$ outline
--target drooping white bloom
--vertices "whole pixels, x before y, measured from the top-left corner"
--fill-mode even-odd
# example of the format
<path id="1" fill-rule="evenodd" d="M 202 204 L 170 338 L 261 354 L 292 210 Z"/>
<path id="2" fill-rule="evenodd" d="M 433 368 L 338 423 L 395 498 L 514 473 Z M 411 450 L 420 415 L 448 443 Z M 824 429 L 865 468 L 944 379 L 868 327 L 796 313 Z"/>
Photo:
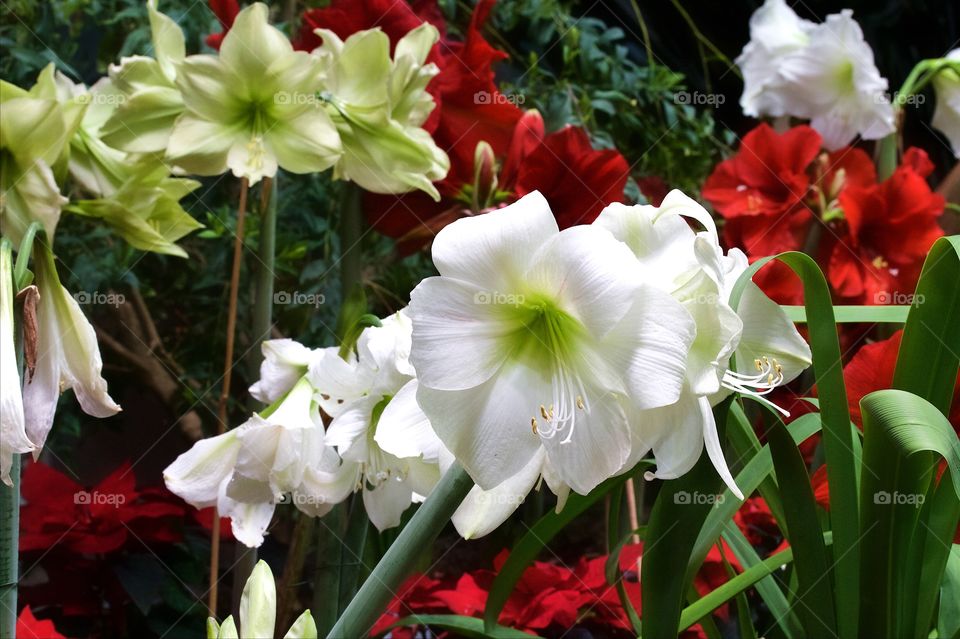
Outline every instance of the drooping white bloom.
<path id="1" fill-rule="evenodd" d="M 696 322 L 696 337 L 690 350 L 683 390 L 677 403 L 645 411 L 634 403 L 629 408 L 635 436 L 633 452 L 624 468 L 629 469 L 652 448 L 658 467 L 653 476 L 665 479 L 678 477 L 691 469 L 705 447 L 713 465 L 736 496 L 741 496 L 725 462 L 711 407 L 733 390 L 761 398 L 777 386 L 793 379 L 810 364 L 809 348 L 779 306 L 767 298 L 753 282 L 747 284 L 736 313 L 730 306 L 730 296 L 737 279 L 747 267 L 746 257 L 736 248 L 725 256 L 719 246 L 715 225 L 703 207 L 678 191 L 670 192 L 660 207 L 612 205 L 603 210 L 595 224 L 607 229 L 630 248 L 644 269 L 659 274 L 658 286 L 683 305 Z M 694 220 L 706 229 L 698 233 L 691 229 L 685 218 Z M 736 358 L 741 371 L 731 370 L 731 356 Z"/>
<path id="2" fill-rule="evenodd" d="M 26 435 L 23 406 L 14 337 L 14 298 L 11 247 L 8 241 L 4 239 L 0 245 L 0 481 L 9 486 L 12 485 L 10 474 L 13 456 L 32 451 L 34 447 Z"/>
<path id="3" fill-rule="evenodd" d="M 45 244 L 36 242 L 34 266 L 39 296 L 37 311 L 38 335 L 36 368 L 33 378 L 24 380 L 23 397 L 27 436 L 34 443 L 37 454 L 43 446 L 52 425 L 59 397 L 62 392 L 72 389 L 83 411 L 89 415 L 102 418 L 116 414 L 122 409 L 108 394 L 107 383 L 101 375 L 102 362 L 94 328 L 84 315 L 78 303 L 61 284 L 57 273 L 53 255 Z"/>
<path id="4" fill-rule="evenodd" d="M 323 357 L 323 351 L 309 348 L 291 339 L 275 339 L 262 342 L 261 349 L 263 356 L 260 371 L 260 379 L 250 387 L 249 391 L 252 397 L 265 404 L 271 404 L 286 394 L 308 371 L 311 365 Z"/>
<path id="5" fill-rule="evenodd" d="M 305 377 L 296 382 L 284 397 L 237 428 L 218 436 L 202 440 L 177 458 L 163 473 L 168 489 L 199 509 L 216 505 L 220 514 L 231 517 L 234 536 L 247 546 L 254 547 L 261 544 L 277 503 L 285 502 L 288 494 L 295 507 L 311 516 L 322 516 L 353 489 L 353 478 L 342 466 L 335 452 L 326 443 L 318 406 L 313 399 L 314 390 Z M 323 486 L 323 493 L 317 491 L 316 486 Z"/>
<path id="6" fill-rule="evenodd" d="M 751 39 L 737 60 L 744 75 L 745 87 L 741 102 L 745 114 L 753 116 L 791 116 L 809 119 L 811 126 L 820 133 L 827 149 L 834 150 L 850 143 L 858 135 L 865 139 L 879 139 L 895 131 L 894 108 L 887 95 L 888 81 L 879 74 L 872 51 L 850 9 L 828 16 L 823 23 L 814 24 L 800 18 L 781 0 L 768 0 L 751 18 Z"/>
<path id="7" fill-rule="evenodd" d="M 433 488 L 439 479 L 438 457 L 442 446 L 416 401 L 417 385 L 409 358 L 411 339 L 411 320 L 401 311 L 383 320 L 381 326 L 365 328 L 357 341 L 357 353 L 344 360 L 335 348 L 326 349 L 324 357 L 312 366 L 309 375 L 325 411 L 333 418 L 327 432 L 328 444 L 335 446 L 345 465 L 353 465 L 356 488 L 362 490 L 364 504 L 371 521 L 381 530 L 399 525 L 402 514 L 412 503 L 421 501 Z"/>
<path id="8" fill-rule="evenodd" d="M 537 191 L 498 211 L 452 223 L 439 232 L 433 246 L 433 260 L 441 276 L 423 280 L 412 293 L 408 311 L 414 325 L 411 358 L 419 378 L 418 402 L 440 438 L 482 490 L 491 490 L 531 467 L 542 454 L 556 474 L 554 487 L 561 492 L 563 484 L 584 495 L 622 467 L 630 451 L 631 432 L 622 401 L 629 396 L 639 407 L 654 408 L 675 403 L 683 390 L 686 358 L 695 334 L 694 321 L 678 302 L 649 282 L 654 274 L 645 272 L 626 246 L 598 226 L 579 226 L 560 232 L 546 200 Z"/>
<path id="9" fill-rule="evenodd" d="M 946 56 L 947 60 L 954 61 L 950 68 L 941 70 L 932 80 L 936 91 L 937 101 L 932 121 L 932 125 L 944 134 L 949 141 L 956 157 L 960 158 L 960 49 L 954 49 Z"/>
<path id="10" fill-rule="evenodd" d="M 750 17 L 750 40 L 735 61 L 743 73 L 744 89 L 740 102 L 744 114 L 754 117 L 765 115 L 777 117 L 789 113 L 788 105 L 783 104 L 783 95 L 776 89 L 780 82 L 780 66 L 786 59 L 800 51 L 809 44 L 811 31 L 816 27 L 812 22 L 802 19 L 782 0 L 768 0 Z"/>

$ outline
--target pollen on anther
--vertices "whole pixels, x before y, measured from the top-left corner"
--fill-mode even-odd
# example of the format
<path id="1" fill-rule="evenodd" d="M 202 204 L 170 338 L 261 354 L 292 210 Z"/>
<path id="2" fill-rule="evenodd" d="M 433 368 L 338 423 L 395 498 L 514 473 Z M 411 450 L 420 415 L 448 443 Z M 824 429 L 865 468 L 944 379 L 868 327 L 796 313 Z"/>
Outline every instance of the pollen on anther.
<path id="1" fill-rule="evenodd" d="M 538 424 L 536 418 L 531 418 L 531 429 L 533 433 L 534 434 L 538 434 Z"/>
<path id="2" fill-rule="evenodd" d="M 578 395 L 576 399 L 576 407 L 584 411 L 585 407 L 584 401 L 582 397 Z"/>
<path id="3" fill-rule="evenodd" d="M 550 419 L 550 415 L 548 414 L 547 410 L 544 405 L 540 405 L 540 413 L 543 419 L 548 420 Z"/>

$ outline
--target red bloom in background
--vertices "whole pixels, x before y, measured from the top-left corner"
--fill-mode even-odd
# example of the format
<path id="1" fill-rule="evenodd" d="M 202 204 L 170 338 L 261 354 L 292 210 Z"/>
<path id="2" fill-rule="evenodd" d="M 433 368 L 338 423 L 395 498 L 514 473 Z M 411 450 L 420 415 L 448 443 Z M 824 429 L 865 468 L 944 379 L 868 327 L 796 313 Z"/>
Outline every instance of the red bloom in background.
<path id="1" fill-rule="evenodd" d="M 811 181 L 807 169 L 821 149 L 822 139 L 816 131 L 807 126 L 797 126 L 780 135 L 764 122 L 745 135 L 737 155 L 720 163 L 705 183 L 702 194 L 725 219 L 731 219 L 743 216 L 781 216 L 803 206 Z"/>
<path id="2" fill-rule="evenodd" d="M 443 36 L 445 32 L 445 25 L 437 3 L 429 0 L 409 3 L 404 0 L 334 0 L 328 7 L 308 9 L 302 14 L 300 31 L 292 43 L 296 49 L 310 51 L 320 46 L 323 40 L 313 30 L 320 28 L 331 30 L 344 40 L 355 32 L 378 27 L 388 36 L 393 46 L 405 35 L 426 21 L 435 25 Z"/>
<path id="3" fill-rule="evenodd" d="M 856 303 L 875 304 L 899 303 L 893 298 L 898 294 L 906 295 L 913 292 L 924 259 L 932 243 L 944 234 L 937 221 L 944 209 L 946 199 L 932 191 L 926 179 L 934 167 L 923 150 L 911 148 L 904 155 L 902 163 L 887 180 L 879 184 L 864 186 L 848 183 L 839 194 L 839 203 L 843 213 L 843 221 L 837 224 L 840 240 L 834 243 L 829 260 L 828 272 L 831 285 L 839 296 Z"/>
<path id="4" fill-rule="evenodd" d="M 205 39 L 206 44 L 212 48 L 219 50 L 223 39 L 232 26 L 234 21 L 240 10 L 237 0 L 209 0 L 209 7 L 220 23 L 222 28 L 222 32 L 208 35 Z"/>
<path id="5" fill-rule="evenodd" d="M 53 622 L 49 620 L 39 620 L 35 618 L 29 605 L 24 607 L 17 619 L 15 634 L 16 639 L 66 639 L 64 635 L 60 634 L 56 629 Z"/>
<path id="6" fill-rule="evenodd" d="M 66 475 L 42 463 L 32 463 L 23 473 L 22 495 L 26 503 L 21 509 L 20 551 L 47 550 L 55 546 L 77 553 L 109 553 L 122 547 L 131 536 L 146 544 L 179 541 L 180 535 L 173 519 L 183 517 L 184 507 L 163 489 L 135 490 L 135 478 L 129 463 L 124 463 L 90 491 Z"/>

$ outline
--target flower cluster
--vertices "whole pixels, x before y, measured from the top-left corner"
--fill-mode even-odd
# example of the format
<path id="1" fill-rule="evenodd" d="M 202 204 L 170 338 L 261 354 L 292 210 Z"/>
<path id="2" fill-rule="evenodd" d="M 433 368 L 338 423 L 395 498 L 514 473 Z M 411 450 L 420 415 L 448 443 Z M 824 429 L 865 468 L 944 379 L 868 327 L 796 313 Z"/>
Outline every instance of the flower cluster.
<path id="1" fill-rule="evenodd" d="M 838 301 L 846 303 L 877 304 L 903 303 L 914 289 L 923 261 L 932 243 L 944 234 L 937 221 L 945 206 L 944 198 L 932 190 L 926 180 L 934 168 L 923 150 L 910 147 L 891 176 L 879 182 L 872 159 L 861 149 L 847 146 L 831 153 L 821 152 L 822 138 L 813 128 L 798 125 L 779 135 L 769 125 L 761 124 L 744 136 L 738 154 L 718 165 L 703 187 L 703 196 L 725 220 L 724 235 L 727 245 L 741 247 L 751 259 L 791 250 L 805 250 L 814 255 L 824 270 Z M 784 270 L 769 268 L 759 275 L 766 291 L 782 303 L 798 303 L 799 291 Z"/>
<path id="2" fill-rule="evenodd" d="M 296 174 L 320 172 L 333 167 L 335 177 L 354 181 L 372 192 L 393 193 L 419 188 L 438 199 L 432 182 L 445 176 L 449 166 L 448 158 L 422 126 L 434 108 L 433 98 L 423 90 L 438 69 L 425 59 L 439 36 L 436 29 L 428 24 L 404 34 L 391 54 L 388 38 L 378 29 L 366 29 L 343 41 L 332 32 L 319 30 L 323 43 L 311 52 L 297 50 L 282 32 L 268 23 L 268 6 L 257 2 L 239 12 L 236 3 L 218 3 L 217 12 L 228 31 L 210 41 L 220 49 L 217 55 L 185 55 L 184 36 L 175 22 L 157 11 L 155 0 L 149 6 L 156 59 L 133 55 L 110 68 L 110 76 L 124 101 L 104 125 L 104 140 L 122 150 L 164 154 L 166 162 L 196 175 L 218 175 L 228 170 L 252 184 L 275 175 L 279 167 Z"/>
<path id="3" fill-rule="evenodd" d="M 288 502 L 310 516 L 321 516 L 356 490 L 361 491 L 369 519 L 381 530 L 399 525 L 403 511 L 427 495 L 439 479 L 440 444 L 417 406 L 415 373 L 409 362 L 411 324 L 402 311 L 361 332 L 355 349 L 341 357 L 338 347 L 311 350 L 291 340 L 265 341 L 261 379 L 249 389 L 254 397 L 269 406 L 232 431 L 198 443 L 169 466 L 164 474 L 168 488 L 198 508 L 216 505 L 220 513 L 231 517 L 235 537 L 249 546 L 260 546 L 276 505 Z M 322 416 L 330 420 L 326 428 Z"/>

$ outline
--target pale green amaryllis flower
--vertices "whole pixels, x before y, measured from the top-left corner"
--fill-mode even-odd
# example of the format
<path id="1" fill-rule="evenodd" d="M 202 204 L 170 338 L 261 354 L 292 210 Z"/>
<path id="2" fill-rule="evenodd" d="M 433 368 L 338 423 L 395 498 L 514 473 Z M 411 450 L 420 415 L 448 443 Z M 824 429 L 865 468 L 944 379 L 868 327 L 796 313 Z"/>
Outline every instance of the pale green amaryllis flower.
<path id="1" fill-rule="evenodd" d="M 42 71 L 37 82 L 29 91 L 0 80 L 0 232 L 14 243 L 19 243 L 26 230 L 34 220 L 41 223 L 48 237 L 52 238 L 59 220 L 61 209 L 68 201 L 60 192 L 55 174 L 65 163 L 69 147 L 68 142 L 79 125 L 84 107 L 80 105 L 63 106 L 58 102 L 54 80 L 54 68 L 52 64 Z"/>
<path id="2" fill-rule="evenodd" d="M 191 55 L 177 66 L 177 81 L 186 109 L 176 122 L 167 147 L 167 159 L 185 170 L 200 175 L 218 175 L 229 168 L 235 176 L 248 179 L 251 184 L 275 175 L 278 167 L 296 174 L 324 171 L 342 156 L 339 135 L 324 106 L 316 97 L 321 64 L 319 58 L 306 52 L 294 51 L 286 36 L 268 23 L 268 9 L 263 3 L 254 3 L 239 13 L 230 31 L 224 39 L 218 55 Z"/>
<path id="3" fill-rule="evenodd" d="M 259 560 L 243 588 L 239 611 L 240 625 L 238 630 L 231 614 L 221 625 L 212 618 L 207 619 L 207 639 L 257 639 L 274 637 L 274 631 L 276 623 L 276 586 L 271 570 L 264 560 Z M 283 639 L 317 639 L 317 628 L 309 610 L 305 610 L 297 619 L 285 635 Z"/>
<path id="4" fill-rule="evenodd" d="M 122 409 L 108 394 L 107 382 L 102 377 L 102 361 L 94 328 L 84 315 L 77 301 L 61 284 L 57 273 L 53 254 L 44 242 L 38 241 L 34 244 L 34 268 L 39 296 L 37 308 L 37 355 L 34 376 L 23 381 L 23 397 L 27 436 L 35 445 L 38 453 L 42 448 L 52 425 L 60 393 L 72 389 L 83 411 L 91 416 L 103 418 L 116 414 Z"/>
<path id="5" fill-rule="evenodd" d="M 945 57 L 950 64 L 935 75 L 933 79 L 937 100 L 934 114 L 931 124 L 946 136 L 956 157 L 960 158 L 960 49 L 954 49 Z"/>
<path id="6" fill-rule="evenodd" d="M 546 199 L 537 191 L 498 211 L 454 222 L 439 233 L 433 245 L 433 261 L 441 276 L 426 279 L 414 289 L 408 311 L 413 323 L 412 360 L 419 380 L 418 401 L 438 435 L 482 490 L 490 490 L 524 470 L 542 450 L 558 482 L 584 495 L 621 469 L 630 452 L 631 432 L 622 401 L 628 397 L 647 409 L 676 403 L 683 389 L 688 352 L 695 336 L 695 322 L 681 304 L 648 281 L 657 274 L 644 272 L 628 248 L 599 226 L 578 226 L 560 232 Z"/>
<path id="7" fill-rule="evenodd" d="M 23 404 L 15 343 L 13 274 L 11 243 L 3 237 L 0 241 L 0 378 L 2 382 L 0 386 L 0 480 L 8 486 L 12 485 L 10 474 L 13 456 L 33 451 L 34 447 L 26 435 Z"/>
<path id="8" fill-rule="evenodd" d="M 324 411 L 333 418 L 327 430 L 327 443 L 336 447 L 345 465 L 353 465 L 356 489 L 361 490 L 366 511 L 372 523 L 380 530 L 398 526 L 404 511 L 413 503 L 420 502 L 433 489 L 440 477 L 438 462 L 441 444 L 416 402 L 417 384 L 409 359 L 412 326 L 409 319 L 402 310 L 382 320 L 381 326 L 366 327 L 358 338 L 356 352 L 343 359 L 336 348 L 325 349 L 323 358 L 311 366 L 309 377 L 318 394 Z"/>
<path id="9" fill-rule="evenodd" d="M 706 447 L 710 460 L 735 495 L 742 498 L 725 461 L 711 407 L 733 390 L 761 399 L 777 386 L 793 379 L 811 363 L 809 348 L 779 306 L 765 296 L 753 282 L 747 283 L 736 312 L 730 305 L 730 296 L 737 279 L 747 267 L 746 257 L 736 248 L 725 256 L 720 248 L 714 222 L 703 207 L 677 190 L 667 194 L 660 207 L 612 205 L 605 208 L 594 224 L 607 229 L 630 248 L 645 271 L 658 273 L 657 284 L 683 305 L 696 322 L 697 333 L 688 358 L 684 388 L 677 403 L 647 411 L 631 403 L 628 408 L 634 427 L 634 450 L 624 468 L 629 469 L 652 448 L 658 467 L 652 476 L 664 479 L 679 477 L 691 469 Z M 745 372 L 732 371 L 730 358 L 734 357 Z M 697 233 L 688 225 L 687 218 L 705 228 Z"/>
<path id="10" fill-rule="evenodd" d="M 253 416 L 239 427 L 221 435 L 199 441 L 189 450 L 178 457 L 163 473 L 167 488 L 198 509 L 216 505 L 220 514 L 230 517 L 234 536 L 250 548 L 261 545 L 277 504 L 291 502 L 308 516 L 321 516 L 353 491 L 355 476 L 345 469 L 333 448 L 327 445 L 317 403 L 313 400 L 314 390 L 303 376 L 292 388 L 269 407 Z"/>
<path id="11" fill-rule="evenodd" d="M 433 183 L 444 178 L 449 170 L 449 159 L 422 127 L 435 105 L 425 88 L 430 79 L 438 73 L 437 65 L 424 63 L 439 35 L 435 27 L 425 23 L 404 36 L 397 44 L 391 60 L 389 38 L 379 28 L 356 32 L 344 41 L 331 31 L 322 29 L 315 30 L 324 42 L 315 52 L 324 62 L 320 83 L 325 88 L 322 96 L 341 136 L 344 152 L 335 169 L 335 177 L 352 181 L 369 191 L 380 193 L 399 193 L 420 189 L 438 201 L 440 196 Z"/>
<path id="12" fill-rule="evenodd" d="M 184 110 L 183 100 L 176 83 L 177 65 L 185 59 L 185 43 L 182 31 L 175 21 L 158 11 L 157 0 L 149 0 L 147 3 L 154 57 L 136 56 L 122 58 L 119 64 L 109 66 L 109 75 L 116 90 L 123 98 L 102 124 L 101 137 L 104 142 L 114 148 L 133 153 L 164 153 L 175 121 Z"/>

